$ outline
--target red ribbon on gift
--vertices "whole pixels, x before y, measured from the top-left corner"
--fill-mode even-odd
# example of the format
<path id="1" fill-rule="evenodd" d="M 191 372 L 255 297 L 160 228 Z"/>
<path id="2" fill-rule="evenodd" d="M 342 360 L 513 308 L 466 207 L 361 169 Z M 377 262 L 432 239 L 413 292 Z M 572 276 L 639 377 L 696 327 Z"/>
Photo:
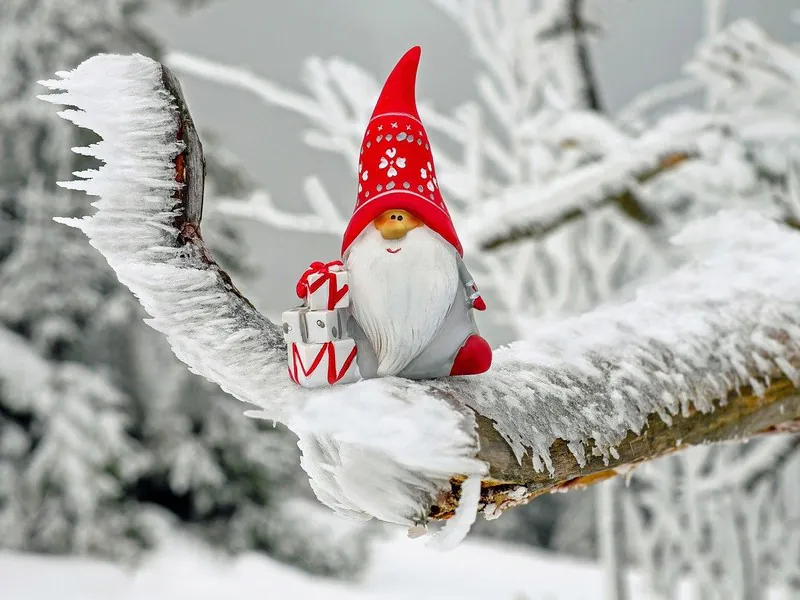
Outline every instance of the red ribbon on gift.
<path id="1" fill-rule="evenodd" d="M 344 267 L 343 262 L 336 260 L 327 263 L 323 263 L 319 261 L 314 261 L 301 277 L 296 286 L 296 293 L 299 298 L 305 299 L 307 294 L 315 292 L 324 285 L 329 283 L 328 299 L 327 306 L 328 310 L 333 310 L 335 306 L 347 292 L 349 288 L 347 284 L 343 285 L 340 289 L 336 287 L 336 276 L 330 271 L 331 267 L 337 266 Z M 312 284 L 308 284 L 308 278 L 316 274 L 322 275 Z"/>
<path id="2" fill-rule="evenodd" d="M 327 351 L 328 357 L 328 361 L 327 380 L 330 385 L 337 383 L 347 372 L 352 363 L 355 359 L 357 354 L 357 348 L 355 345 L 345 360 L 340 370 L 336 369 L 336 359 L 334 343 L 331 342 L 324 343 L 308 368 L 304 365 L 296 343 L 292 343 L 292 365 L 289 366 L 289 377 L 294 383 L 299 384 L 298 367 L 302 370 L 303 375 L 307 377 L 315 372 Z"/>

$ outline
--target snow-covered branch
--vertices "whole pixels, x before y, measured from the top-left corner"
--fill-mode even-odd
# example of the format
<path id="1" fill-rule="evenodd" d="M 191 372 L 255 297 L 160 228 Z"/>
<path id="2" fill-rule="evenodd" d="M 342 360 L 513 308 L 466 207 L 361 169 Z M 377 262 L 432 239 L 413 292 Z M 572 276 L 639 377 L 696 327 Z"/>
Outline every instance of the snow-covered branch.
<path id="1" fill-rule="evenodd" d="M 464 237 L 483 248 L 494 248 L 505 243 L 524 238 L 541 237 L 601 206 L 617 202 L 627 213 L 632 210 L 624 204 L 633 200 L 629 192 L 633 186 L 677 166 L 697 151 L 697 138 L 710 123 L 702 119 L 682 119 L 634 139 L 629 139 L 615 145 L 604 158 L 576 168 L 542 185 L 523 185 L 506 189 L 500 196 L 484 203 L 477 208 L 466 224 Z M 638 205 L 636 219 L 651 225 L 655 217 Z"/>
<path id="2" fill-rule="evenodd" d="M 572 111 L 553 123 L 540 117 L 525 124 L 527 135 L 549 147 L 562 148 L 570 144 L 581 151 L 579 160 L 548 172 L 543 181 L 526 181 L 504 187 L 470 215 L 464 238 L 472 239 L 478 248 L 491 249 L 513 240 L 542 238 L 596 209 L 613 203 L 644 225 L 666 225 L 657 229 L 661 234 L 671 232 L 670 213 L 676 204 L 685 203 L 693 214 L 703 214 L 706 206 L 730 205 L 732 196 L 763 198 L 771 192 L 770 185 L 787 180 L 787 158 L 800 135 L 797 106 L 800 95 L 800 54 L 793 48 L 773 40 L 750 21 L 737 21 L 703 43 L 685 69 L 693 78 L 649 91 L 621 112 L 618 120 L 621 126 Z M 714 108 L 700 113 L 683 108 L 661 117 L 646 114 L 661 103 L 705 88 Z M 709 18 L 717 24 L 724 3 L 709 0 Z M 561 134 L 561 120 L 575 131 L 574 136 Z M 598 146 L 597 139 L 615 140 Z M 792 223 L 790 214 L 784 220 Z"/>
<path id="3" fill-rule="evenodd" d="M 599 29 L 588 22 L 586 4 L 585 0 L 550 0 L 544 3 L 540 15 L 547 23 L 545 27 L 540 29 L 537 37 L 542 41 L 549 41 L 557 44 L 557 48 L 551 49 L 551 56 L 561 63 L 554 71 L 561 81 L 561 87 L 571 92 L 570 96 L 577 100 L 575 107 L 599 111 L 603 109 L 600 97 L 598 84 L 591 61 L 588 34 Z"/>
<path id="4" fill-rule="evenodd" d="M 528 339 L 497 351 L 493 369 L 483 376 L 416 382 L 393 377 L 319 390 L 306 390 L 292 384 L 286 374 L 286 349 L 279 328 L 261 315 L 215 263 L 199 232 L 202 209 L 202 150 L 176 80 L 161 65 L 145 58 L 101 55 L 44 85 L 66 93 L 43 97 L 49 101 L 75 107 L 60 113 L 67 119 L 96 131 L 103 141 L 78 151 L 103 160 L 101 168 L 76 174 L 82 179 L 66 185 L 100 197 L 94 216 L 68 223 L 82 229 L 152 316 L 151 324 L 168 337 L 176 354 L 195 371 L 260 409 L 254 416 L 282 420 L 299 435 L 303 464 L 321 501 L 349 517 L 375 517 L 409 525 L 451 515 L 457 495 L 456 540 L 471 523 L 479 504 L 494 515 L 506 501 L 517 502 L 584 476 L 650 458 L 687 445 L 744 437 L 800 417 L 800 284 L 792 275 L 800 249 L 800 235 L 755 213 L 727 213 L 688 228 L 677 240 L 694 259 L 626 304 L 601 308 L 582 316 L 543 324 Z M 450 483 L 463 482 L 458 493 Z"/>
<path id="5" fill-rule="evenodd" d="M 164 60 L 167 65 L 176 71 L 200 77 L 206 80 L 240 89 L 251 93 L 266 103 L 294 111 L 305 116 L 313 121 L 322 121 L 326 118 L 318 105 L 310 98 L 292 91 L 284 89 L 244 68 L 227 65 L 182 52 L 169 52 Z"/>
<path id="6" fill-rule="evenodd" d="M 725 105 L 741 104 L 748 106 L 761 99 L 768 99 L 779 104 L 790 105 L 797 100 L 800 78 L 800 54 L 794 49 L 771 39 L 757 25 L 747 20 L 738 20 L 701 46 L 696 55 L 686 68 L 688 72 L 710 86 L 719 85 L 718 91 L 725 93 Z"/>
<path id="7" fill-rule="evenodd" d="M 244 68 L 220 63 L 181 52 L 172 52 L 165 57 L 165 64 L 176 71 L 252 93 L 267 106 L 281 108 L 306 117 L 316 128 L 305 133 L 305 142 L 314 148 L 337 153 L 347 158 L 349 168 L 355 169 L 350 157 L 357 155 L 363 125 L 368 119 L 372 102 L 377 95 L 377 84 L 362 70 L 338 58 L 325 61 L 313 57 L 304 64 L 303 79 L 310 93 L 304 94 L 286 89 Z"/>
<path id="8" fill-rule="evenodd" d="M 618 443 L 610 456 L 603 456 L 602 451 L 587 457 L 583 465 L 578 461 L 568 443 L 561 439 L 555 441 L 550 450 L 553 472 L 540 472 L 529 465 L 520 465 L 513 456 L 506 454 L 504 444 L 497 438 L 490 421 L 478 420 L 482 450 L 478 456 L 491 464 L 488 480 L 492 483 L 485 485 L 482 495 L 482 506 L 487 517 L 497 515 L 505 510 L 525 503 L 544 493 L 577 489 L 600 482 L 617 475 L 629 476 L 632 470 L 644 462 L 695 446 L 701 446 L 716 442 L 744 441 L 760 434 L 789 434 L 797 431 L 800 424 L 800 393 L 794 383 L 779 374 L 773 383 L 758 393 L 747 387 L 732 394 L 709 412 L 698 412 L 693 409 L 670 418 L 669 424 L 656 414 L 650 415 L 639 433 L 631 432 Z M 446 517 L 453 509 L 456 500 L 451 494 L 439 497 L 437 517 Z M 775 429 L 776 422 L 783 425 Z"/>
<path id="9" fill-rule="evenodd" d="M 133 57 L 102 55 L 85 62 L 75 71 L 59 73 L 61 79 L 42 82 L 46 87 L 66 92 L 41 97 L 47 101 L 75 106 L 58 114 L 101 135 L 102 141 L 75 151 L 98 158 L 105 163 L 100 169 L 75 173 L 79 180 L 61 184 L 99 197 L 95 216 L 65 221 L 83 230 L 115 271 L 119 280 L 134 292 L 151 317 L 149 324 L 167 336 L 177 357 L 242 400 L 258 405 L 263 395 L 269 395 L 276 408 L 276 419 L 283 414 L 279 381 L 285 377 L 282 332 L 268 321 L 243 297 L 213 259 L 200 234 L 205 169 L 202 148 L 175 79 L 156 62 L 137 55 Z"/>
<path id="10" fill-rule="evenodd" d="M 648 89 L 637 96 L 620 110 L 617 115 L 618 120 L 623 123 L 639 123 L 643 117 L 653 110 L 697 92 L 702 88 L 702 84 L 695 79 L 683 78 Z"/>
<path id="11" fill-rule="evenodd" d="M 304 188 L 314 212 L 308 213 L 292 213 L 282 210 L 275 205 L 267 192 L 259 190 L 253 193 L 244 200 L 220 198 L 216 207 L 220 212 L 228 215 L 252 220 L 288 231 L 322 234 L 341 235 L 347 225 L 326 191 L 317 178 L 312 177 L 307 179 Z"/>
<path id="12" fill-rule="evenodd" d="M 306 94 L 287 89 L 245 68 L 221 63 L 181 52 L 170 52 L 165 59 L 165 64 L 179 72 L 253 94 L 267 106 L 283 109 L 304 116 L 315 128 L 304 132 L 304 140 L 310 147 L 337 154 L 347 159 L 347 169 L 354 169 L 355 163 L 351 159 L 357 152 L 362 123 L 366 121 L 370 108 L 369 103 L 376 94 L 376 84 L 364 71 L 340 59 L 321 60 L 312 57 L 304 65 L 304 81 L 310 93 Z M 284 211 L 273 203 L 267 191 L 260 189 L 244 200 L 223 200 L 214 208 L 229 215 L 254 219 L 268 226 L 290 231 L 339 235 L 347 225 L 319 178 L 312 176 L 305 179 L 303 190 L 312 212 L 308 213 L 295 213 Z"/>
<path id="13" fill-rule="evenodd" d="M 485 69 L 486 75 L 480 78 L 478 83 L 481 95 L 492 112 L 511 132 L 519 121 L 540 99 L 537 95 L 545 81 L 566 107 L 600 110 L 599 95 L 589 55 L 587 36 L 598 28 L 588 23 L 584 0 L 547 0 L 537 3 L 512 1 L 494 2 L 483 2 L 479 0 L 431 0 L 432 4 L 449 16 L 465 33 L 473 53 Z"/>

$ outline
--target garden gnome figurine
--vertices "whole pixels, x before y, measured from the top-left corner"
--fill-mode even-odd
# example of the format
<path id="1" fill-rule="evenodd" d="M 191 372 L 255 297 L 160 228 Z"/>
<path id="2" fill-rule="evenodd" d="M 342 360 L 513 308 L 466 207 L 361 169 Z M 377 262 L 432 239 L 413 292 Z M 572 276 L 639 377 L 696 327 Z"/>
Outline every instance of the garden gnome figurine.
<path id="1" fill-rule="evenodd" d="M 485 310 L 485 305 L 462 259 L 463 250 L 439 187 L 429 140 L 416 108 L 415 85 L 421 48 L 415 46 L 402 57 L 386 81 L 366 130 L 360 150 L 357 202 L 343 239 L 342 257 L 349 276 L 351 311 L 348 328 L 358 347 L 357 364 L 363 378 L 394 376 L 416 379 L 478 374 L 489 370 L 492 358 L 491 346 L 479 335 L 471 310 Z"/>

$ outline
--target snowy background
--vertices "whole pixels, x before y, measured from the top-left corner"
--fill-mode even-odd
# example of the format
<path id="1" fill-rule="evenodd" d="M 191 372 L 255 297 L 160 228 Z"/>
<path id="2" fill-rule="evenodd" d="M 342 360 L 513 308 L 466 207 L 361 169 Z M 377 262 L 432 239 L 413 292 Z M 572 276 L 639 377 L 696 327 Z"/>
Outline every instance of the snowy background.
<path id="1" fill-rule="evenodd" d="M 286 230 L 217 212 L 218 197 L 245 199 L 253 189 L 266 188 L 279 209 L 300 214 L 310 210 L 301 181 L 314 174 L 344 215 L 353 203 L 352 168 L 336 152 L 319 152 L 303 142 L 309 121 L 214 79 L 206 60 L 294 91 L 305 91 L 308 57 L 342 57 L 380 81 L 408 46 L 424 47 L 417 95 L 441 117 L 454 115 L 465 100 L 484 100 L 475 80 L 488 69 L 474 54 L 474 37 L 442 7 L 470 6 L 469 0 L 324 0 L 262 1 L 6 0 L 0 7 L 0 514 L 0 599 L 33 600 L 53 598 L 252 598 L 286 594 L 301 598 L 506 598 L 510 600 L 565 600 L 601 597 L 626 560 L 635 564 L 630 597 L 723 598 L 800 597 L 800 445 L 796 437 L 692 451 L 637 471 L 631 487 L 544 497 L 477 527 L 463 546 L 444 556 L 403 538 L 403 531 L 343 521 L 316 502 L 300 469 L 293 434 L 242 417 L 243 407 L 174 361 L 160 336 L 140 326 L 141 312 L 82 236 L 51 223 L 50 216 L 85 213 L 86 199 L 52 187 L 78 166 L 68 149 L 84 141 L 34 97 L 43 90 L 34 83 L 99 51 L 138 51 L 173 63 L 210 155 L 208 236 L 236 280 L 258 307 L 271 316 L 294 303 L 293 283 L 310 261 L 336 258 L 339 236 Z M 506 178 L 492 169 L 476 184 L 470 166 L 451 160 L 450 194 L 462 214 L 465 236 L 480 241 L 490 226 L 500 233 L 518 213 L 500 214 L 514 196 L 530 205 L 531 192 L 556 182 L 555 209 L 579 201 L 591 219 L 564 227 L 550 239 L 523 243 L 532 280 L 512 303 L 497 293 L 517 274 L 513 255 L 476 251 L 485 288 L 494 293 L 494 312 L 481 326 L 495 344 L 524 337 L 539 319 L 572 314 L 625 295 L 641 281 L 662 275 L 683 259 L 664 248 L 664 238 L 694 217 L 731 205 L 753 208 L 796 227 L 800 225 L 798 96 L 800 59 L 777 50 L 796 41 L 795 1 L 597 0 L 586 10 L 603 30 L 590 43 L 603 117 L 595 118 L 565 94 L 555 116 L 531 104 L 519 120 L 541 137 L 512 157 L 531 171 Z M 697 48 L 740 18 L 750 18 L 776 42 L 764 42 L 779 81 L 745 78 L 735 94 L 715 99 L 714 77 L 697 76 L 700 84 L 637 119 L 616 118 L 641 94 L 685 77 L 687 63 L 714 64 Z M 623 191 L 629 185 L 657 213 L 663 210 L 663 228 L 642 229 L 604 208 L 592 212 L 596 195 Z M 631 176 L 654 147 L 690 164 L 646 183 Z M 582 168 L 608 158 L 623 162 L 617 181 L 571 187 Z M 345 88 L 371 109 L 370 84 L 344 77 Z M 591 289 L 560 287 L 559 270 L 597 285 Z M 629 531 L 598 530 L 598 518 L 612 513 Z M 457 157 L 461 148 L 434 126 L 444 152 Z M 357 115 L 341 120 L 348 137 L 359 138 Z M 483 212 L 469 203 L 471 196 L 488 199 Z M 551 262 L 557 267 L 544 274 L 531 267 Z M 575 249 L 575 238 L 599 244 Z M 492 7 L 524 6 L 497 0 Z"/>

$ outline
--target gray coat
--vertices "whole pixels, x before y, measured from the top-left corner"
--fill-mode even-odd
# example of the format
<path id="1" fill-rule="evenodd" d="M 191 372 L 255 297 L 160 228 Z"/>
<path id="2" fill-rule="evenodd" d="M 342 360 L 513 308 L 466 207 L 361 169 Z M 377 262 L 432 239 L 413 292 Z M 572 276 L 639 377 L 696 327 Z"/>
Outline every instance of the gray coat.
<path id="1" fill-rule="evenodd" d="M 461 284 L 457 289 L 452 305 L 440 329 L 430 344 L 405 367 L 397 376 L 412 379 L 423 379 L 441 377 L 449 375 L 456 356 L 461 347 L 470 335 L 479 333 L 472 312 L 472 302 L 477 293 L 473 291 L 474 281 L 460 256 L 456 256 Z M 377 376 L 377 358 L 371 343 L 354 317 L 350 316 L 348 322 L 348 333 L 355 341 L 358 351 L 356 360 L 362 378 L 369 379 Z"/>

